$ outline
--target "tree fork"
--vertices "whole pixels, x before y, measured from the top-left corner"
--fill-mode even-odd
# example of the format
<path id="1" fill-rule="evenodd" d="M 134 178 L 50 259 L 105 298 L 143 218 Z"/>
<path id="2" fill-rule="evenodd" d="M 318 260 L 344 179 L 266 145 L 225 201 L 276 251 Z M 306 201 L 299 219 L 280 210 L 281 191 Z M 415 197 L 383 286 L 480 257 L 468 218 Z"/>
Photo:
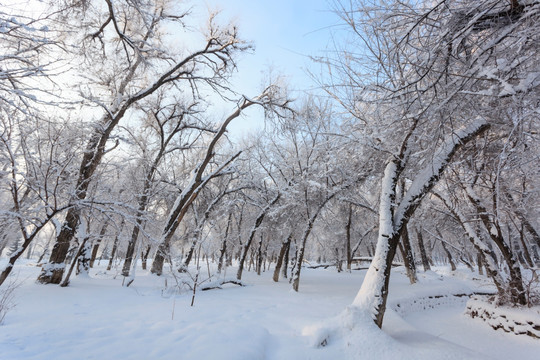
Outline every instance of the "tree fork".
<path id="1" fill-rule="evenodd" d="M 382 186 L 379 216 L 379 233 L 376 251 L 372 262 L 359 292 L 353 303 L 369 308 L 373 313 L 373 319 L 378 328 L 382 327 L 387 301 L 391 267 L 396 251 L 399 240 L 403 233 L 405 227 L 423 198 L 428 194 L 438 181 L 455 153 L 465 144 L 488 129 L 489 125 L 483 121 L 478 121 L 466 128 L 457 131 L 436 150 L 433 160 L 417 174 L 410 187 L 403 197 L 394 213 L 393 209 L 395 200 L 395 190 L 404 165 L 402 157 L 396 157 L 389 161 L 385 169 Z"/>
<path id="2" fill-rule="evenodd" d="M 273 275 L 273 281 L 278 283 L 279 279 L 279 274 L 283 264 L 284 260 L 284 258 L 290 246 L 292 239 L 293 234 L 291 232 L 285 241 L 282 242 L 282 245 L 280 249 L 280 253 L 279 253 Z M 286 278 L 286 272 L 284 277 Z M 285 267 L 287 266 L 285 263 Z"/>

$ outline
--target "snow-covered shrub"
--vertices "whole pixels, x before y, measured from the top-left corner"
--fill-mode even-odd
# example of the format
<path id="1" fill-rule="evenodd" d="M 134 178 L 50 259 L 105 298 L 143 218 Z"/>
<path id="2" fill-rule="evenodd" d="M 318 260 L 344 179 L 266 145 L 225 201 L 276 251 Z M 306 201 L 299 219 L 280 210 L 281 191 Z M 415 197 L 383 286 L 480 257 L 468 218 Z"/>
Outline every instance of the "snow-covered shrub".
<path id="1" fill-rule="evenodd" d="M 14 297 L 14 293 L 19 285 L 16 281 L 12 281 L 8 283 L 6 282 L 0 289 L 0 326 L 3 322 L 5 317 L 9 310 L 15 307 Z"/>

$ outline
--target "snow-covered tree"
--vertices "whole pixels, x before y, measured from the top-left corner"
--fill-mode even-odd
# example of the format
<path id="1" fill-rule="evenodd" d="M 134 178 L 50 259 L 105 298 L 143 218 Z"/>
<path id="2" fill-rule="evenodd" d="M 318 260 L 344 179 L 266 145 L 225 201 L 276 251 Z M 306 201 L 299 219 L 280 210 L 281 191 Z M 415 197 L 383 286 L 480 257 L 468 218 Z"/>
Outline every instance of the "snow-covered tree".
<path id="1" fill-rule="evenodd" d="M 459 1 L 425 2 L 388 0 L 375 3 L 368 1 L 341 2 L 336 5 L 338 11 L 351 30 L 351 40 L 337 58 L 326 60 L 333 70 L 328 82 L 328 91 L 365 130 L 367 142 L 377 149 L 390 154 L 382 180 L 379 210 L 379 237 L 375 258 L 354 304 L 372 312 L 376 324 L 382 325 L 388 288 L 391 262 L 401 235 L 419 203 L 435 184 L 458 149 L 490 126 L 497 131 L 513 119 L 500 119 L 500 111 L 519 113 L 519 109 L 528 105 L 537 94 L 540 82 L 537 70 L 538 58 L 538 20 L 540 3 L 524 1 L 484 1 L 471 3 Z"/>

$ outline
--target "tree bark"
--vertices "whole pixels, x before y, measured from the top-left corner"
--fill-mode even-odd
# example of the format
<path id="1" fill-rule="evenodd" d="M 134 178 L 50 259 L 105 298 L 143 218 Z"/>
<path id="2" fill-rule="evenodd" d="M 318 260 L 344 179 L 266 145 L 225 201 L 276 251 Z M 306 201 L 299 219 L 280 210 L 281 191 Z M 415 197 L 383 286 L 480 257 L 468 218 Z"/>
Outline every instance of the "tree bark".
<path id="1" fill-rule="evenodd" d="M 88 275 L 89 273 L 90 266 L 91 248 L 91 244 L 88 237 L 83 240 L 83 241 L 79 255 L 72 261 L 77 263 L 77 268 L 76 275 Z"/>
<path id="2" fill-rule="evenodd" d="M 351 270 L 352 260 L 351 239 L 351 235 L 352 213 L 352 204 L 349 204 L 348 218 L 347 221 L 345 229 L 346 231 L 346 253 L 347 269 L 350 273 Z"/>
<path id="3" fill-rule="evenodd" d="M 290 250 L 292 242 L 292 236 L 290 241 L 286 248 L 282 269 L 282 275 L 284 279 L 287 279 L 288 275 L 288 271 L 290 255 Z"/>
<path id="4" fill-rule="evenodd" d="M 411 244 L 410 245 L 410 240 L 408 231 L 407 226 L 405 226 L 401 240 L 403 247 L 403 252 L 405 265 L 407 269 L 407 275 L 412 285 L 418 281 L 417 277 L 415 262 Z"/>
<path id="5" fill-rule="evenodd" d="M 416 230 L 417 240 L 421 256 L 421 259 L 424 270 L 424 272 L 428 271 L 432 270 L 431 269 L 426 252 L 423 239 L 422 232 L 417 227 Z"/>
<path id="6" fill-rule="evenodd" d="M 292 239 L 293 234 L 292 231 L 284 242 L 283 240 L 277 260 L 273 275 L 273 279 L 274 283 L 279 281 L 279 276 L 282 265 L 283 265 L 285 256 L 290 246 Z"/>
<path id="7" fill-rule="evenodd" d="M 225 231 L 224 237 L 222 241 L 220 251 L 220 255 L 218 260 L 218 264 L 217 273 L 220 274 L 223 268 L 224 261 L 226 256 L 227 248 L 227 243 L 229 235 L 230 228 L 232 223 L 232 213 L 229 213 L 227 224 Z"/>
<path id="8" fill-rule="evenodd" d="M 263 236 L 261 233 L 260 238 L 258 245 L 256 263 L 256 269 L 257 275 L 261 276 L 261 270 L 263 259 L 263 253 L 262 249 L 263 241 Z"/>
<path id="9" fill-rule="evenodd" d="M 42 270 L 37 280 L 39 283 L 46 284 L 60 284 L 63 277 L 65 266 L 64 262 L 68 253 L 72 239 L 78 226 L 80 218 L 80 212 L 78 208 L 73 207 L 69 209 L 64 223 L 53 247 L 48 263 L 43 265 Z M 87 195 L 84 191 L 84 197 Z"/>
<path id="10" fill-rule="evenodd" d="M 530 254 L 527 244 L 525 240 L 524 228 L 524 224 L 522 222 L 521 229 L 520 228 L 519 231 L 520 242 L 522 246 L 524 255 L 526 262 L 530 268 L 534 268 L 534 263 Z"/>

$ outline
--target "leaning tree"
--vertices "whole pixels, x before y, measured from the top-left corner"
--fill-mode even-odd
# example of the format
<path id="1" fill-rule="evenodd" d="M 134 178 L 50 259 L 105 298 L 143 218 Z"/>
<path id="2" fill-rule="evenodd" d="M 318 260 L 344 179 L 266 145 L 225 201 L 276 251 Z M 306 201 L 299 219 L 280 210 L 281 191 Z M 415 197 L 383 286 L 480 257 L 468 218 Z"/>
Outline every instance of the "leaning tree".
<path id="1" fill-rule="evenodd" d="M 455 154 L 470 141 L 486 131 L 499 131 L 505 124 L 498 123 L 500 111 L 510 108 L 517 114 L 524 107 L 532 109 L 536 106 L 532 99 L 537 96 L 540 80 L 537 74 L 540 3 L 533 1 L 496 1 L 488 0 L 476 2 L 450 1 L 431 2 L 425 1 L 387 1 L 374 3 L 367 1 L 342 2 L 337 4 L 337 10 L 351 30 L 350 42 L 335 57 L 326 60 L 332 70 L 327 85 L 328 93 L 338 99 L 366 136 L 363 142 L 389 155 L 382 179 L 379 207 L 379 235 L 375 256 L 361 288 L 353 304 L 371 313 L 376 324 L 382 326 L 387 297 L 391 263 L 401 236 L 420 202 L 438 181 Z"/>

